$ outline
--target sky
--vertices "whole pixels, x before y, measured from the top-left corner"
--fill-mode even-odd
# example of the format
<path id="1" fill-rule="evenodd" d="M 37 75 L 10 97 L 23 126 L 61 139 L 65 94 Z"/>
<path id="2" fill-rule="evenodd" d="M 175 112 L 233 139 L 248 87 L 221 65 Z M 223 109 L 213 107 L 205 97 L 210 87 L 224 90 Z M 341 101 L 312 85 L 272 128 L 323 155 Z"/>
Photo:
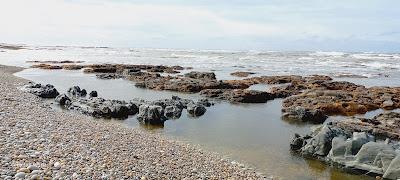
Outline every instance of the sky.
<path id="1" fill-rule="evenodd" d="M 53 0 L 0 0 L 0 42 L 7 43 L 21 43 L 35 45 L 111 46 L 116 47 L 195 49 L 257 50 L 275 50 L 290 51 L 294 50 L 351 51 L 400 52 L 400 0 L 394 0 L 192 0 Z"/>

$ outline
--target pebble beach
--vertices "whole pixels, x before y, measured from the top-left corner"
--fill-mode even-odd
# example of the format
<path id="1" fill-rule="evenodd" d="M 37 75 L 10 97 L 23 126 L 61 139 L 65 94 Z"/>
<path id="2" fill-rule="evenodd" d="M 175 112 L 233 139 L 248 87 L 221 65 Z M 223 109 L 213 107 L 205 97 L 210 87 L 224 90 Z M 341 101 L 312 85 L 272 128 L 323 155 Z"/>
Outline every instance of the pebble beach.
<path id="1" fill-rule="evenodd" d="M 217 154 L 202 150 L 201 147 L 174 140 L 156 133 L 147 132 L 140 129 L 126 127 L 121 124 L 98 120 L 77 113 L 57 111 L 51 108 L 49 104 L 34 95 L 21 91 L 20 87 L 29 81 L 11 75 L 23 68 L 0 65 L 0 175 L 0 179 L 263 179 L 264 177 L 256 171 L 241 164 L 228 160 Z"/>

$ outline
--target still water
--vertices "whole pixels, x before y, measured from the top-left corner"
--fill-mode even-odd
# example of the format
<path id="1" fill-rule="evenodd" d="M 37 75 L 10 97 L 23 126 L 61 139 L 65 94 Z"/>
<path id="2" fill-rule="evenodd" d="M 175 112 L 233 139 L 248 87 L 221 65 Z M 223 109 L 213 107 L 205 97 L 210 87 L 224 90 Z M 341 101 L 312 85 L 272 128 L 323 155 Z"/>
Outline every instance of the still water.
<path id="1" fill-rule="evenodd" d="M 303 134 L 309 132 L 310 128 L 313 124 L 289 122 L 281 119 L 281 99 L 276 99 L 267 103 L 259 104 L 233 104 L 225 102 L 215 102 L 215 105 L 207 109 L 206 115 L 196 118 L 191 117 L 184 113 L 180 119 L 166 121 L 164 127 L 151 127 L 140 125 L 134 116 L 128 119 L 114 122 L 124 124 L 130 127 L 143 128 L 151 132 L 160 133 L 191 143 L 200 145 L 208 150 L 217 152 L 227 157 L 249 165 L 266 175 L 267 177 L 272 176 L 278 179 L 373 179 L 365 176 L 347 174 L 336 168 L 327 166 L 318 161 L 312 160 L 307 160 L 294 154 L 289 151 L 289 143 L 294 133 L 298 133 Z M 111 99 L 128 100 L 135 98 L 139 98 L 153 100 L 165 98 L 170 98 L 173 94 L 182 97 L 194 99 L 201 97 L 197 94 L 188 94 L 165 91 L 158 91 L 136 88 L 133 82 L 121 79 L 111 80 L 102 80 L 98 79 L 92 74 L 85 74 L 80 71 L 49 70 L 27 69 L 15 75 L 37 82 L 53 84 L 61 92 L 65 92 L 71 86 L 78 85 L 89 91 L 94 90 L 98 91 L 100 97 Z M 260 85 L 252 88 L 257 89 L 269 88 Z"/>

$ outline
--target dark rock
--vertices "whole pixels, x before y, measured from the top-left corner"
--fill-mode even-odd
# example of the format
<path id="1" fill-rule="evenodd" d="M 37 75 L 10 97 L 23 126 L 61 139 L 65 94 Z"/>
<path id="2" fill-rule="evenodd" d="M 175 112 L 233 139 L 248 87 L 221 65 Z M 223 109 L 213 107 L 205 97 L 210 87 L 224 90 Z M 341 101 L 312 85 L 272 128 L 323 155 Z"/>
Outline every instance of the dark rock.
<path id="1" fill-rule="evenodd" d="M 37 96 L 44 98 L 54 98 L 58 96 L 59 94 L 59 92 L 55 89 L 53 85 L 48 84 L 43 86 L 44 85 L 33 83 L 29 83 L 29 84 L 24 86 L 22 89 L 27 92 L 31 93 Z"/>
<path id="2" fill-rule="evenodd" d="M 98 95 L 97 91 L 91 91 L 89 94 L 90 97 L 98 97 Z"/>
<path id="3" fill-rule="evenodd" d="M 87 91 L 84 89 L 82 89 L 78 86 L 74 86 L 70 88 L 69 87 L 68 93 L 74 96 L 83 97 L 87 95 Z"/>
<path id="4" fill-rule="evenodd" d="M 200 104 L 206 107 L 209 107 L 213 105 L 213 103 L 209 102 L 209 100 L 205 98 L 201 98 L 203 99 L 199 99 L 197 102 L 197 104 Z"/>
<path id="5" fill-rule="evenodd" d="M 168 118 L 175 119 L 176 119 L 180 118 L 182 113 L 182 109 L 176 106 L 166 106 L 164 110 L 164 116 Z"/>
<path id="6" fill-rule="evenodd" d="M 325 121 L 328 117 L 328 116 L 324 114 L 321 110 L 315 109 L 317 110 L 310 110 L 300 106 L 295 106 L 297 107 L 293 107 L 286 109 L 283 115 L 283 118 L 291 120 L 299 120 L 305 122 L 305 121 L 309 121 L 315 123 L 321 123 Z"/>
<path id="7" fill-rule="evenodd" d="M 290 149 L 294 151 L 297 151 L 301 149 L 304 145 L 304 141 L 305 141 L 303 137 L 302 137 L 298 134 L 296 133 L 294 138 L 292 140 L 290 144 Z"/>
<path id="8" fill-rule="evenodd" d="M 141 105 L 139 108 L 139 113 L 137 117 L 138 120 L 147 124 L 163 124 L 166 119 L 167 119 L 164 115 L 164 111 L 162 107 L 161 106 L 153 105 Z"/>
<path id="9" fill-rule="evenodd" d="M 206 108 L 203 105 L 199 104 L 195 104 L 191 103 L 189 104 L 188 104 L 187 108 L 187 112 L 191 115 L 195 117 L 203 116 L 202 115 L 206 112 Z"/>
<path id="10" fill-rule="evenodd" d="M 59 95 L 55 98 L 55 101 L 62 106 L 67 105 L 71 103 L 71 99 L 65 94 L 61 94 Z"/>

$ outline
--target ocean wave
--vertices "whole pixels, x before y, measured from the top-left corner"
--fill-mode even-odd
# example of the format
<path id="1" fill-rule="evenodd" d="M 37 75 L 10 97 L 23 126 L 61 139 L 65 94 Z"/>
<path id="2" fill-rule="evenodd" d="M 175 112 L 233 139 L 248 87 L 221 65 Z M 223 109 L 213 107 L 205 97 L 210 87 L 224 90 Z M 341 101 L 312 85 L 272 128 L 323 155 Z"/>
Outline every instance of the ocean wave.
<path id="1" fill-rule="evenodd" d="M 347 54 L 343 52 L 331 51 L 318 51 L 308 54 L 311 56 L 318 56 L 318 57 L 322 56 L 337 57 L 341 57 Z"/>
<path id="2" fill-rule="evenodd" d="M 360 54 L 352 54 L 351 57 L 358 59 L 366 59 L 379 60 L 396 59 L 400 59 L 400 55 L 398 54 L 384 54 L 368 53 L 364 53 Z"/>

